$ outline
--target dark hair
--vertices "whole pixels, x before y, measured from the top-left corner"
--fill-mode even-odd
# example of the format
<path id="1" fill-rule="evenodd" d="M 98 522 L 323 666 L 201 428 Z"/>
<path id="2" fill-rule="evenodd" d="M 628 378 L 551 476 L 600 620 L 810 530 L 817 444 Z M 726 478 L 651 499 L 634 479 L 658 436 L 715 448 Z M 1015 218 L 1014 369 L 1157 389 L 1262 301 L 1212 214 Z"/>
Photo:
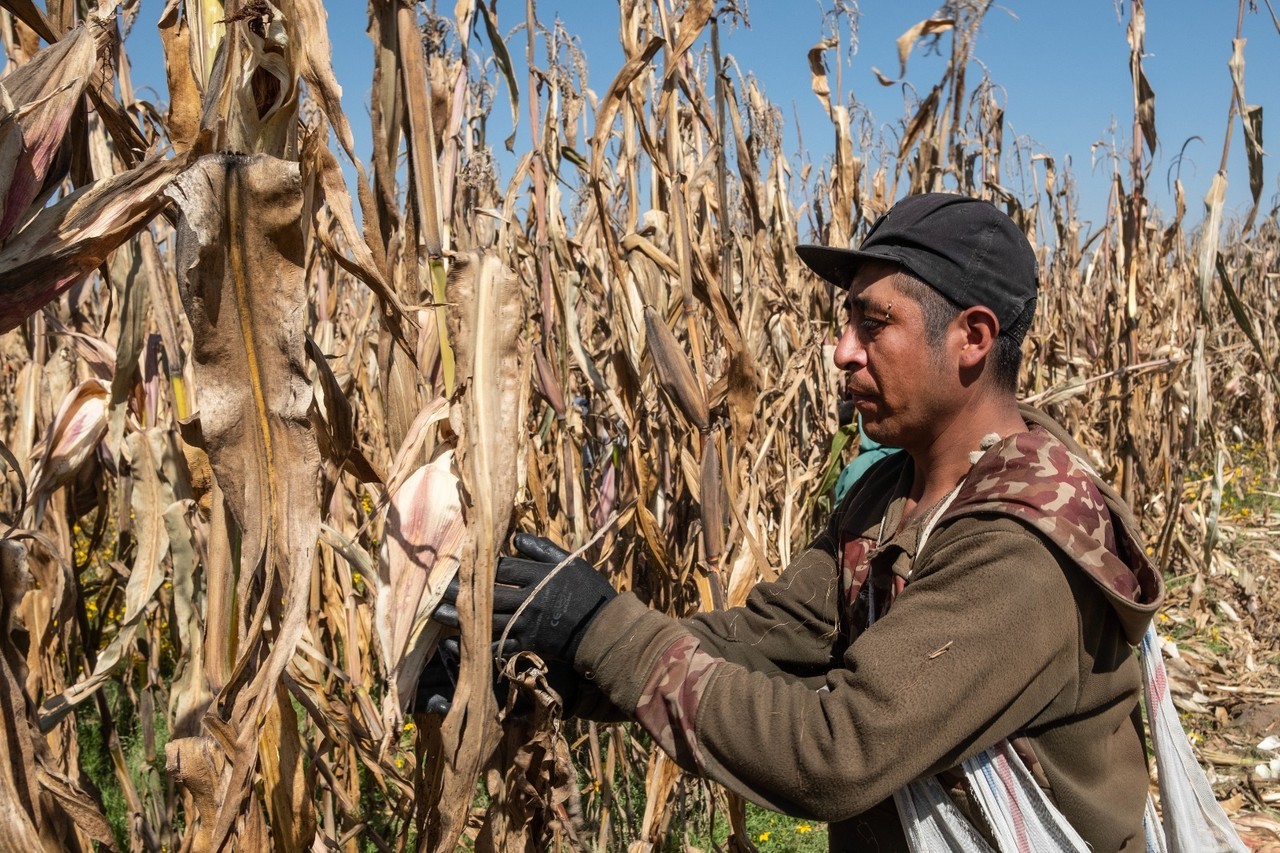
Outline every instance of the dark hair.
<path id="1" fill-rule="evenodd" d="M 906 270 L 899 269 L 893 283 L 904 294 L 918 303 L 922 310 L 926 342 L 931 349 L 935 349 L 941 344 L 947 328 L 963 309 L 926 282 Z M 1032 297 L 1011 329 L 1001 329 L 991 352 L 992 377 L 998 386 L 1012 392 L 1016 392 L 1022 357 L 1021 345 L 1034 315 L 1036 299 Z"/>

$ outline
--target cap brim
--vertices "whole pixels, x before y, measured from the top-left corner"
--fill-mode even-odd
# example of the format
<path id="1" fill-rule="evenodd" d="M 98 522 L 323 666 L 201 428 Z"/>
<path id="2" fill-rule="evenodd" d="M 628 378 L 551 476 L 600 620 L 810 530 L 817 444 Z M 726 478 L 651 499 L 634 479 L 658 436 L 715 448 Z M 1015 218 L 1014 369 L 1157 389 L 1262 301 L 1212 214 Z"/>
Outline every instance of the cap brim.
<path id="1" fill-rule="evenodd" d="M 848 289 L 859 267 L 869 261 L 902 264 L 898 258 L 879 253 L 817 245 L 798 245 L 796 249 L 799 256 L 812 271 L 825 280 L 838 287 Z"/>

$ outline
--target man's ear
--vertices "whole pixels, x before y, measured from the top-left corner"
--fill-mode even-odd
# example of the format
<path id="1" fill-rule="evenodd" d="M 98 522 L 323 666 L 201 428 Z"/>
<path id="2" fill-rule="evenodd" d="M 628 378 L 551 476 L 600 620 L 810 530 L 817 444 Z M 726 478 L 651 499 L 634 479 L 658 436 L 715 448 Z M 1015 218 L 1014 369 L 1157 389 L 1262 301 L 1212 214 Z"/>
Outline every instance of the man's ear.
<path id="1" fill-rule="evenodd" d="M 980 364 L 993 348 L 1000 330 L 999 321 L 991 310 L 983 306 L 973 306 L 962 311 L 956 319 L 956 327 L 961 336 L 959 356 L 961 369 L 972 368 Z"/>

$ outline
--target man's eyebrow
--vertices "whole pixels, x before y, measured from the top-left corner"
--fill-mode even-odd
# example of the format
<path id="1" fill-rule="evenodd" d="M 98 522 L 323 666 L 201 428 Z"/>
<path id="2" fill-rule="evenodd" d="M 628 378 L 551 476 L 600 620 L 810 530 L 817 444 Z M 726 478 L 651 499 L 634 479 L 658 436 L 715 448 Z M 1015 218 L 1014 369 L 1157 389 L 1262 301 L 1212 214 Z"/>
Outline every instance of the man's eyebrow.
<path id="1" fill-rule="evenodd" d="M 851 295 L 846 298 L 845 305 L 847 311 L 856 308 L 864 315 L 870 315 L 888 317 L 891 305 L 885 306 L 873 299 L 869 299 L 863 295 Z"/>

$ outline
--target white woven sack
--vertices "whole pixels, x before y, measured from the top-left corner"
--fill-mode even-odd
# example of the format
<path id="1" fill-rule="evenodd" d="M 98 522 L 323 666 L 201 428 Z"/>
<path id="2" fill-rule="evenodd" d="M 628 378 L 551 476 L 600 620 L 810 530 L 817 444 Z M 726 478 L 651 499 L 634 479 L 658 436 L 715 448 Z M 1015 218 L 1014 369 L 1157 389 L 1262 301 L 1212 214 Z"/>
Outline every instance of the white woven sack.
<path id="1" fill-rule="evenodd" d="M 1167 678 L 1154 626 L 1150 626 L 1142 641 L 1141 651 L 1148 720 L 1155 757 L 1162 807 L 1164 840 L 1168 853 L 1201 853 L 1205 851 L 1229 851 L 1243 853 L 1247 851 L 1216 799 L 1202 768 L 1194 754 L 1169 694 Z"/>
<path id="2" fill-rule="evenodd" d="M 968 788 L 980 809 L 1001 853 L 1042 853 L 1047 850 L 1068 853 L 1089 853 L 1089 847 L 1076 831 L 1054 807 L 1006 740 L 963 763 Z M 959 853 L 993 853 L 992 849 L 953 803 L 933 777 L 913 782 L 895 794 L 895 800 L 910 848 L 914 851 L 955 851 Z"/>
<path id="3" fill-rule="evenodd" d="M 894 794 L 894 800 L 910 849 L 914 851 L 964 851 L 968 853 L 995 853 L 968 820 L 960 813 L 936 778 L 928 777 L 909 784 Z"/>
<path id="4" fill-rule="evenodd" d="M 1148 794 L 1144 816 L 1144 829 L 1147 853 L 1169 853 L 1165 840 L 1164 832 L 1152 797 Z"/>

